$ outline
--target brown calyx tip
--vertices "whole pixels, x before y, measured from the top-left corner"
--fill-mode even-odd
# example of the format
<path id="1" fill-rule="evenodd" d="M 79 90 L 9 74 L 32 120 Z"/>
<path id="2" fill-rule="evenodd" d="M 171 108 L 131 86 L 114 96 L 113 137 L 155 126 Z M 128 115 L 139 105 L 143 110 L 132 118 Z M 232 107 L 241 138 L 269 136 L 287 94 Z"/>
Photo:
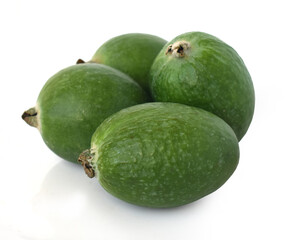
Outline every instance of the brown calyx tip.
<path id="1" fill-rule="evenodd" d="M 95 176 L 95 172 L 90 163 L 93 158 L 94 154 L 92 153 L 91 153 L 90 149 L 86 149 L 88 150 L 83 151 L 80 155 L 78 159 L 78 161 L 83 167 L 85 172 L 89 178 L 93 178 Z"/>
<path id="2" fill-rule="evenodd" d="M 167 49 L 165 53 L 166 55 L 170 55 L 174 57 L 181 58 L 182 58 L 186 56 L 188 52 L 191 47 L 189 42 L 183 41 L 178 41 L 168 46 Z"/>
<path id="3" fill-rule="evenodd" d="M 78 59 L 76 62 L 76 64 L 81 64 L 85 63 L 85 61 L 81 59 Z"/>
<path id="4" fill-rule="evenodd" d="M 26 111 L 22 114 L 22 119 L 29 125 L 33 127 L 39 128 L 38 127 L 38 121 L 37 117 L 38 113 L 35 107 L 33 107 Z"/>

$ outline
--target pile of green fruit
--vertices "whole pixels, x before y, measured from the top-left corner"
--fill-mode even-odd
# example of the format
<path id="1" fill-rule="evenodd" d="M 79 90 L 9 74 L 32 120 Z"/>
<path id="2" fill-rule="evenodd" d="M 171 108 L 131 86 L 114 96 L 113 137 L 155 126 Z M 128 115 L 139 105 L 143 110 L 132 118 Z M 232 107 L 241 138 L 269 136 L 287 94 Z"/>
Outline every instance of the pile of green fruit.
<path id="1" fill-rule="evenodd" d="M 234 49 L 214 36 L 200 32 L 190 32 L 178 36 L 169 42 L 152 35 L 135 33 L 122 35 L 109 40 L 98 49 L 90 61 L 85 62 L 79 58 L 76 64 L 60 71 L 49 79 L 41 90 L 35 106 L 23 113 L 22 118 L 30 125 L 38 128 L 46 145 L 55 153 L 64 159 L 74 162 L 80 162 L 89 177 L 97 177 L 101 185 L 110 193 L 123 200 L 137 205 L 162 208 L 180 206 L 197 200 L 213 192 L 226 182 L 236 169 L 239 159 L 239 142 L 247 131 L 254 113 L 254 90 L 251 78 L 242 60 Z"/>

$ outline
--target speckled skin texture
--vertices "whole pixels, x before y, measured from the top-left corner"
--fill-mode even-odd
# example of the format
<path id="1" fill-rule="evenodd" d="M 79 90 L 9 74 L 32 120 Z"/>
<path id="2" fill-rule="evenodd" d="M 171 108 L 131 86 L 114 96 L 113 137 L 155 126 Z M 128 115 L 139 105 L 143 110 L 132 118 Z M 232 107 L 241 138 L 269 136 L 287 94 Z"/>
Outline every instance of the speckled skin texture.
<path id="1" fill-rule="evenodd" d="M 180 206 L 194 201 L 218 189 L 232 175 L 238 163 L 239 155 L 238 141 L 233 131 L 223 120 L 212 114 L 201 109 L 176 103 L 146 103 L 122 110 L 108 118 L 99 126 L 92 137 L 91 150 L 94 155 L 91 164 L 101 184 L 108 192 L 121 199 L 137 205 L 161 208 Z"/>
<path id="2" fill-rule="evenodd" d="M 100 47 L 96 52 L 92 58 L 91 61 L 104 64 L 118 69 L 132 77 L 136 81 L 147 91 L 149 91 L 148 82 L 148 74 L 153 61 L 159 52 L 162 48 L 168 41 L 153 35 L 138 33 L 131 33 L 118 36 L 109 40 Z"/>
<path id="3" fill-rule="evenodd" d="M 202 108 L 215 114 L 227 122 L 234 130 L 239 140 L 245 135 L 253 117 L 255 100 L 254 97 L 254 90 L 251 78 L 244 63 L 235 50 L 220 40 L 208 34 L 199 32 L 191 32 L 180 35 L 165 45 L 155 60 L 151 68 L 150 75 L 150 85 L 152 96 L 155 101 L 174 102 L 181 103 Z M 190 48 L 184 58 L 177 58 L 170 54 L 165 54 L 169 45 L 178 41 L 186 41 L 190 43 Z"/>
<path id="4" fill-rule="evenodd" d="M 146 96 L 141 87 L 128 76 L 110 67 L 99 64 L 81 64 L 66 68 L 56 74 L 48 80 L 41 91 L 37 101 L 38 113 L 40 124 L 40 132 L 45 142 L 51 150 L 61 157 L 72 162 L 77 162 L 80 152 L 89 147 L 92 134 L 103 120 L 112 114 L 124 108 L 141 103 L 146 102 Z"/>

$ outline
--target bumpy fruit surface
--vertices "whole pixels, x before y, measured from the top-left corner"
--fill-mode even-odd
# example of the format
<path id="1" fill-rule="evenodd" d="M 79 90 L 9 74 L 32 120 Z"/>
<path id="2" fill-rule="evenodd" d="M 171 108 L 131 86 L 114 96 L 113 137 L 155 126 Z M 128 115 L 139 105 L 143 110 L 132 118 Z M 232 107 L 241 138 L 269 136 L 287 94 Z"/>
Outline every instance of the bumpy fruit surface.
<path id="1" fill-rule="evenodd" d="M 72 162 L 77 162 L 80 153 L 89 146 L 92 134 L 101 122 L 112 114 L 124 108 L 141 103 L 146 102 L 146 96 L 142 88 L 127 75 L 119 71 L 105 65 L 88 63 L 69 67 L 60 71 L 48 80 L 42 89 L 37 100 L 36 106 L 25 112 L 22 117 L 29 124 L 39 129 L 44 141 L 51 150 L 61 157 Z"/>
<path id="2" fill-rule="evenodd" d="M 163 39 L 153 35 L 138 33 L 131 33 L 118 36 L 111 39 L 104 43 L 96 52 L 92 58 L 91 62 L 101 63 L 115 68 L 127 74 L 142 86 L 146 90 L 148 90 L 148 74 L 151 66 L 155 58 L 167 41 L 163 40 Z"/>
<path id="3" fill-rule="evenodd" d="M 173 207 L 190 203 L 211 193 L 224 184 L 234 171 L 238 163 L 239 155 L 238 141 L 231 127 L 218 117 L 204 110 L 176 103 L 145 103 L 122 110 L 106 119 L 97 129 L 92 137 L 91 148 L 81 154 L 79 159 L 89 177 L 96 176 L 103 187 L 114 196 L 133 204 L 150 207 Z"/>
<path id="4" fill-rule="evenodd" d="M 205 33 L 199 32 L 190 32 L 178 36 L 170 42 L 165 45 L 155 60 L 151 68 L 150 77 L 150 85 L 152 96 L 155 101 L 173 102 L 181 103 L 202 108 L 217 115 L 227 122 L 234 130 L 239 140 L 245 135 L 253 117 L 254 109 L 254 90 L 251 78 L 244 63 L 235 50 L 224 42 L 215 37 Z"/>

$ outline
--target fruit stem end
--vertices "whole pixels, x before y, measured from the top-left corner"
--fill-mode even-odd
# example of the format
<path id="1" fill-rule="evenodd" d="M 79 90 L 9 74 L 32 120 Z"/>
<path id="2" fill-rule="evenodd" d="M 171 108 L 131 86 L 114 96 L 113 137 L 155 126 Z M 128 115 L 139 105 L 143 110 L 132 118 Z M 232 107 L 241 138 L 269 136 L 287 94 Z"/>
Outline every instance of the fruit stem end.
<path id="1" fill-rule="evenodd" d="M 89 178 L 93 178 L 95 176 L 95 172 L 90 163 L 91 163 L 92 159 L 93 159 L 94 155 L 95 154 L 91 153 L 90 149 L 86 149 L 88 150 L 83 151 L 80 155 L 78 159 L 78 161 L 83 167 L 86 174 Z"/>
<path id="2" fill-rule="evenodd" d="M 100 63 L 98 62 L 97 62 L 93 60 L 92 60 L 85 62 L 84 60 L 80 59 L 79 58 L 76 62 L 76 64 L 80 64 L 89 63 Z"/>
<path id="3" fill-rule="evenodd" d="M 76 62 L 76 64 L 81 64 L 85 63 L 85 61 L 81 59 L 78 59 Z"/>

